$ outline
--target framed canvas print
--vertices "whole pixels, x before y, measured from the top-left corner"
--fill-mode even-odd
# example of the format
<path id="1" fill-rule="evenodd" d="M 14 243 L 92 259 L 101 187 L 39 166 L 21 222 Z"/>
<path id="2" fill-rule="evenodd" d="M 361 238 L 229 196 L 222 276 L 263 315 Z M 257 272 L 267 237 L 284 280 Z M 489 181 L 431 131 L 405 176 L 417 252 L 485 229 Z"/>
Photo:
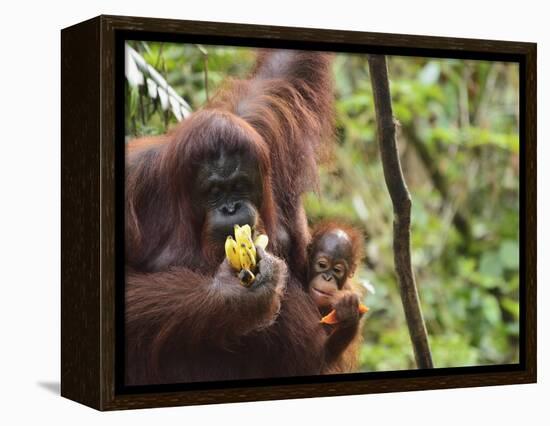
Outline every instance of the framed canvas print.
<path id="1" fill-rule="evenodd" d="M 62 396 L 104 410 L 527 383 L 536 382 L 536 45 L 532 43 L 462 39 L 107 16 L 101 16 L 62 30 Z"/>

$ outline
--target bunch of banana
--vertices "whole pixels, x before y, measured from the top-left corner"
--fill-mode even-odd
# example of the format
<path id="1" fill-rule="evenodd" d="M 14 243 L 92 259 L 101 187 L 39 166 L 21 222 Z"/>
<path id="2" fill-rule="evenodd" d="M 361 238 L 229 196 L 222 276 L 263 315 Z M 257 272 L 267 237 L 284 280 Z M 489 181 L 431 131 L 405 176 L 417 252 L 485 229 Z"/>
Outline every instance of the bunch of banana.
<path id="1" fill-rule="evenodd" d="M 239 271 L 239 278 L 241 282 L 245 287 L 249 287 L 253 283 L 255 278 L 254 272 L 257 262 L 255 245 L 265 249 L 268 243 L 268 238 L 266 234 L 259 234 L 253 242 L 252 237 L 252 228 L 247 224 L 242 226 L 236 225 L 234 227 L 235 238 L 228 236 L 225 243 L 225 248 L 226 256 L 231 266 L 237 271 Z"/>

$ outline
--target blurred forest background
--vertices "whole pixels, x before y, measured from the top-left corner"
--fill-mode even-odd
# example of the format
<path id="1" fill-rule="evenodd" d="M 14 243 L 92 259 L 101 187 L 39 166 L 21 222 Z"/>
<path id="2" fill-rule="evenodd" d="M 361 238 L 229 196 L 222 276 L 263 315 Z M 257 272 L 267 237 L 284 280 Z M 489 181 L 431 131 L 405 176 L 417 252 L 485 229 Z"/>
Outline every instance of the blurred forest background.
<path id="1" fill-rule="evenodd" d="M 394 113 L 400 123 L 399 146 L 406 181 L 412 195 L 412 258 L 435 366 L 446 367 L 514 363 L 519 360 L 519 67 L 512 63 L 393 56 L 387 57 Z M 367 256 L 356 277 L 375 289 L 367 294 L 365 302 L 370 308 L 364 327 L 364 342 L 360 354 L 360 369 L 365 372 L 416 368 L 394 272 L 392 245 L 392 205 L 385 185 L 377 147 L 375 115 L 366 55 L 337 54 L 333 67 L 334 73 L 337 122 L 337 141 L 332 162 L 321 167 L 321 194 L 306 194 L 304 201 L 310 223 L 326 218 L 342 218 L 365 230 Z M 245 77 L 254 63 L 254 49 L 131 41 L 129 45 L 157 71 L 157 75 L 126 61 L 126 138 L 163 133 L 185 115 L 186 111 L 199 109 L 227 77 Z M 163 78 L 182 99 L 170 98 L 162 88 Z"/>

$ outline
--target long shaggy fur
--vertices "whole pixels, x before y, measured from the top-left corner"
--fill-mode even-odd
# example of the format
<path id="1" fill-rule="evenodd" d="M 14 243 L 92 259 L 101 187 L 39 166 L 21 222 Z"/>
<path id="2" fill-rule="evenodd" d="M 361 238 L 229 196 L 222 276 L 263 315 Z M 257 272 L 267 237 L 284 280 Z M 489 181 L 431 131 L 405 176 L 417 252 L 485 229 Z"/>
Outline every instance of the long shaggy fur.
<path id="1" fill-rule="evenodd" d="M 319 322 L 319 312 L 303 290 L 307 260 L 308 228 L 300 198 L 304 191 L 317 188 L 317 163 L 332 135 L 332 90 L 330 74 L 330 55 L 308 52 L 286 51 L 262 51 L 252 75 L 248 79 L 229 81 L 211 102 L 165 135 L 134 140 L 127 147 L 126 180 L 126 383 L 130 385 L 320 374 L 325 364 L 323 348 L 326 336 Z M 192 203 L 192 184 L 199 164 L 215 156 L 221 149 L 249 154 L 258 162 L 262 176 L 263 203 L 259 206 L 262 226 L 270 237 L 269 250 L 285 260 L 286 291 L 280 305 L 252 303 L 227 276 L 224 283 L 214 280 L 223 257 L 223 248 L 206 241 L 203 235 L 204 216 Z"/>

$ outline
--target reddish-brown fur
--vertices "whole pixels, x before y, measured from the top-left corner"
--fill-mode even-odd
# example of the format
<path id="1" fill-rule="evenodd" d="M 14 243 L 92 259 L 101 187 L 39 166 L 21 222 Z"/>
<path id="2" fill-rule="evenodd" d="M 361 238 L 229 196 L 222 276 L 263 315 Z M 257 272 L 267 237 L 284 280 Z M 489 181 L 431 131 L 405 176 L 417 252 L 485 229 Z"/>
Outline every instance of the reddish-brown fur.
<path id="1" fill-rule="evenodd" d="M 127 148 L 126 185 L 126 384 L 130 385 L 319 374 L 325 363 L 323 348 L 326 336 L 319 322 L 319 312 L 304 291 L 309 234 L 300 197 L 304 191 L 316 188 L 317 164 L 324 143 L 332 136 L 332 94 L 329 55 L 310 52 L 281 51 L 259 53 L 257 66 L 249 79 L 229 82 L 210 103 L 163 136 L 132 141 Z M 191 200 L 193 178 L 199 164 L 217 153 L 223 147 L 250 153 L 259 165 L 262 177 L 263 204 L 259 206 L 261 226 L 270 237 L 268 251 L 284 260 L 270 257 L 275 273 L 271 282 L 254 290 L 243 288 L 223 260 L 223 246 L 209 242 L 203 231 L 204 219 Z"/>
<path id="2" fill-rule="evenodd" d="M 359 352 L 362 341 L 362 336 L 360 324 L 359 322 L 347 328 L 339 328 L 338 324 L 334 326 L 326 326 L 325 328 L 329 337 L 325 348 L 326 352 L 326 361 L 323 370 L 323 374 L 328 374 L 352 372 L 356 370 Z M 310 256 L 314 255 L 311 251 L 315 246 L 317 241 L 324 235 L 331 231 L 338 229 L 344 231 L 350 239 L 352 256 L 348 261 L 350 266 L 347 279 L 339 293 L 339 298 L 346 294 L 354 294 L 360 296 L 361 292 L 352 277 L 356 270 L 364 255 L 364 237 L 361 231 L 342 221 L 328 220 L 316 224 L 312 231 L 312 235 L 310 247 Z M 326 315 L 328 311 L 321 314 Z"/>

